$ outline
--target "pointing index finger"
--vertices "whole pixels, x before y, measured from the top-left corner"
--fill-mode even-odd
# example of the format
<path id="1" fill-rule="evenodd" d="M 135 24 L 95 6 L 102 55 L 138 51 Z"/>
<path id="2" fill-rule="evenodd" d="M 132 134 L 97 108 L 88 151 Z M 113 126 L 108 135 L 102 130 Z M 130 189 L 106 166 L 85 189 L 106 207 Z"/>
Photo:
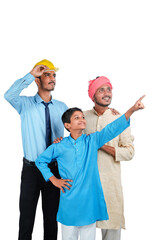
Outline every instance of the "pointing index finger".
<path id="1" fill-rule="evenodd" d="M 140 101 L 147 95 L 142 95 L 144 96 L 140 97 L 139 101 Z"/>

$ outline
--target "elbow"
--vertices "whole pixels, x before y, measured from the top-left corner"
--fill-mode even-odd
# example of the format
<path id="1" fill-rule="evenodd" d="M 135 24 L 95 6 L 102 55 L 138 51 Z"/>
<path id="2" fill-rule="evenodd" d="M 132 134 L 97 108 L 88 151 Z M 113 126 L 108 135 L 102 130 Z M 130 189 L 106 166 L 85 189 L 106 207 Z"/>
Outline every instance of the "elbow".
<path id="1" fill-rule="evenodd" d="M 127 160 L 129 161 L 133 159 L 134 155 L 135 154 L 131 154 L 128 158 Z"/>
<path id="2" fill-rule="evenodd" d="M 134 149 L 133 147 L 129 148 L 122 148 L 118 147 L 117 149 L 116 147 L 116 151 L 115 160 L 118 161 L 129 161 L 133 159 L 134 153 Z"/>
<path id="3" fill-rule="evenodd" d="M 9 91 L 5 92 L 4 96 L 5 100 L 9 101 L 9 96 L 8 92 Z"/>
<path id="4" fill-rule="evenodd" d="M 128 152 L 127 160 L 129 161 L 133 159 L 135 153 L 134 149 L 130 149 Z"/>
<path id="5" fill-rule="evenodd" d="M 7 93 L 6 91 L 4 95 L 5 100 L 9 102 L 10 104 L 14 98 L 15 97 L 11 94 L 10 93 L 8 89 Z"/>

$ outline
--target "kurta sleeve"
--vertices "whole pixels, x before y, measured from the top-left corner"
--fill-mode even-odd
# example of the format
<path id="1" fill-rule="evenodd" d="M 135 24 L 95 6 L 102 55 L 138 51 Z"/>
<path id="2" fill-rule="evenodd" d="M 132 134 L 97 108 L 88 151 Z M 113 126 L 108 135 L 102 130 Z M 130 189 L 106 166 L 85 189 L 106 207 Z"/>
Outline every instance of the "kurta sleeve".
<path id="1" fill-rule="evenodd" d="M 34 80 L 35 79 L 33 75 L 29 73 L 22 78 L 14 82 L 14 83 L 8 90 L 4 95 L 4 97 L 17 111 L 20 115 L 21 112 L 24 98 L 21 96 L 19 96 L 23 89 L 28 87 Z"/>
<path id="2" fill-rule="evenodd" d="M 130 127 L 128 128 L 119 135 L 119 138 L 118 147 L 115 147 L 115 161 L 127 161 L 132 159 L 134 155 L 134 146 L 133 144 L 134 138 L 131 134 L 131 131 Z"/>
<path id="3" fill-rule="evenodd" d="M 106 143 L 113 139 L 120 134 L 127 128 L 130 126 L 130 119 L 128 120 L 127 121 L 125 115 L 123 115 L 117 119 L 109 124 L 99 132 L 96 132 L 96 138 L 98 150 L 100 148 Z"/>
<path id="4" fill-rule="evenodd" d="M 56 144 L 53 144 L 50 146 L 41 154 L 39 156 L 36 160 L 35 163 L 38 169 L 39 169 L 43 176 L 45 180 L 45 181 L 49 181 L 49 178 L 53 176 L 53 174 L 48 166 L 48 164 L 52 162 L 52 161 L 56 161 L 56 157 L 58 156 L 56 149 Z"/>

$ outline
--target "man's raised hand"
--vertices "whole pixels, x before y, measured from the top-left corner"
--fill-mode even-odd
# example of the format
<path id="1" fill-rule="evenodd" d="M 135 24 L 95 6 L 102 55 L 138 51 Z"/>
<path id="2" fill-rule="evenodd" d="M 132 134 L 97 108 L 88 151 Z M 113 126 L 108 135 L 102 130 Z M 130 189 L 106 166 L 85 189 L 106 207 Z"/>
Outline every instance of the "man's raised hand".
<path id="1" fill-rule="evenodd" d="M 48 69 L 48 67 L 44 65 L 38 65 L 36 66 L 32 69 L 30 73 L 36 78 L 41 76 L 44 72 L 44 71 Z"/>

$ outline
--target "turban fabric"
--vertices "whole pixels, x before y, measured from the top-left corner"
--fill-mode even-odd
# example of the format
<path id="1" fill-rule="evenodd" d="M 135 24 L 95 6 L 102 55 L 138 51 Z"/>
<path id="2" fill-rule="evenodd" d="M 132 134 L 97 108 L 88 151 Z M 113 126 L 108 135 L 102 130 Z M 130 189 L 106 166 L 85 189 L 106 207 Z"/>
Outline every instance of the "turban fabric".
<path id="1" fill-rule="evenodd" d="M 102 76 L 100 77 L 95 78 L 97 79 L 91 80 L 89 81 L 88 94 L 92 101 L 93 101 L 94 93 L 95 95 L 96 90 L 102 86 L 102 85 L 106 85 L 105 84 L 110 86 L 112 90 L 112 85 L 110 81 L 107 77 Z"/>

